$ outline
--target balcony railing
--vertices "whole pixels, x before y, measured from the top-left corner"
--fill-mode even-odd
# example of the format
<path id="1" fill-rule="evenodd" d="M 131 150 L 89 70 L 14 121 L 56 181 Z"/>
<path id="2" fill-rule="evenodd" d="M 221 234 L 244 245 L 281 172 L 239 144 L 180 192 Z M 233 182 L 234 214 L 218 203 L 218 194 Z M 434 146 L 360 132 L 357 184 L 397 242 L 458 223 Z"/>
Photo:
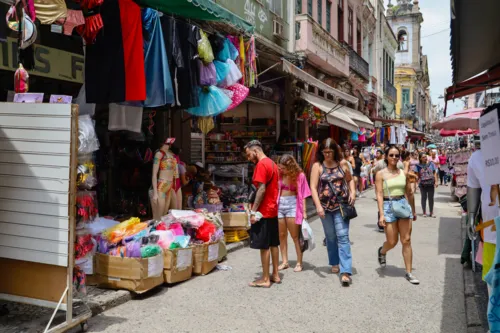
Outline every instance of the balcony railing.
<path id="1" fill-rule="evenodd" d="M 394 102 L 397 102 L 397 91 L 395 87 L 387 80 L 385 80 L 384 83 L 384 93 L 386 93 L 389 98 Z"/>
<path id="2" fill-rule="evenodd" d="M 356 52 L 351 48 L 349 47 L 350 52 L 349 57 L 349 67 L 363 78 L 368 81 L 370 77 L 369 72 L 369 64 Z"/>

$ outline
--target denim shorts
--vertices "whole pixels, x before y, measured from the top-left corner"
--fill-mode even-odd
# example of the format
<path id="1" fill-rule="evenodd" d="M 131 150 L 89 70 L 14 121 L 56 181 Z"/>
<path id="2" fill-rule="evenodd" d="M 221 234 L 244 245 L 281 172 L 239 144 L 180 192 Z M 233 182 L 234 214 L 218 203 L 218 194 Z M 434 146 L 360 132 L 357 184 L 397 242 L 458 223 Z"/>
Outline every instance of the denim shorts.
<path id="1" fill-rule="evenodd" d="M 413 219 L 413 216 L 411 212 L 411 207 L 408 202 L 406 198 L 405 197 L 398 200 L 388 201 L 384 201 L 383 206 L 385 220 L 387 223 L 391 223 L 395 222 L 399 219 L 402 219 L 395 216 L 393 211 L 391 207 L 391 203 L 396 202 L 406 205 L 410 208 L 410 215 L 409 219 Z"/>
<path id="2" fill-rule="evenodd" d="M 281 196 L 279 200 L 278 211 L 278 218 L 295 218 L 296 216 L 297 197 L 295 196 Z"/>

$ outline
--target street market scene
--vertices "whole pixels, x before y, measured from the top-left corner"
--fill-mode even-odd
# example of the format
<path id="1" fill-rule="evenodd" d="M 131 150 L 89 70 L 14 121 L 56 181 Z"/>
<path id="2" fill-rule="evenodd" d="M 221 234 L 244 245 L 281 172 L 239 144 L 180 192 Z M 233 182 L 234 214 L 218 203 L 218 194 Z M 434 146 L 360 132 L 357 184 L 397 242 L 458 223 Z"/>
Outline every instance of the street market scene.
<path id="1" fill-rule="evenodd" d="M 500 216 L 500 57 L 500 26 L 495 22 L 500 2 L 493 0 L 237 0 L 0 0 L 0 59 L 0 333 L 109 332 L 337 332 L 402 332 L 500 333 L 500 255 L 496 248 Z"/>

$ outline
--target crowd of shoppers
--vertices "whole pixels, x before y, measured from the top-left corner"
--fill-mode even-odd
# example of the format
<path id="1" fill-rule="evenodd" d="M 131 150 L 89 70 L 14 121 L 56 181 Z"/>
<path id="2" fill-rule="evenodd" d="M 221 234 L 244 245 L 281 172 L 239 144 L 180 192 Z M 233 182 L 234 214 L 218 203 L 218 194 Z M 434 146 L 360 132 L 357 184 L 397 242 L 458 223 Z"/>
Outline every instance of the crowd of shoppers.
<path id="1" fill-rule="evenodd" d="M 307 219 L 306 208 L 306 198 L 311 196 L 321 221 L 325 235 L 324 244 L 327 249 L 329 263 L 332 273 L 339 274 L 342 286 L 348 287 L 352 282 L 352 255 L 349 235 L 350 219 L 343 210 L 347 207 L 354 207 L 357 198 L 370 184 L 374 185 L 378 210 L 378 230 L 385 233 L 386 240 L 377 253 L 379 265 L 386 266 L 386 253 L 394 248 L 400 239 L 402 246 L 407 280 L 413 284 L 419 284 L 419 280 L 412 274 L 412 257 L 411 238 L 412 222 L 418 219 L 413 196 L 418 188 L 421 194 L 422 216 L 434 217 L 434 189 L 440 184 L 447 184 L 447 158 L 445 152 L 425 149 L 410 153 L 394 145 L 389 146 L 371 147 L 361 150 L 357 147 L 351 150 L 340 146 L 332 139 L 329 138 L 320 142 L 315 162 L 312 167 L 309 186 L 306 175 L 292 155 L 282 155 L 276 163 L 264 154 L 261 143 L 256 140 L 249 142 L 245 147 L 245 153 L 249 161 L 255 164 L 255 170 L 253 175 L 249 217 L 251 225 L 250 234 L 250 247 L 260 250 L 262 266 L 262 277 L 250 283 L 251 287 L 269 288 L 273 283 L 282 283 L 278 272 L 290 268 L 288 257 L 288 233 L 292 239 L 297 258 L 293 272 L 301 272 L 304 268 L 301 238 L 302 222 Z M 281 264 L 278 260 L 281 252 Z"/>

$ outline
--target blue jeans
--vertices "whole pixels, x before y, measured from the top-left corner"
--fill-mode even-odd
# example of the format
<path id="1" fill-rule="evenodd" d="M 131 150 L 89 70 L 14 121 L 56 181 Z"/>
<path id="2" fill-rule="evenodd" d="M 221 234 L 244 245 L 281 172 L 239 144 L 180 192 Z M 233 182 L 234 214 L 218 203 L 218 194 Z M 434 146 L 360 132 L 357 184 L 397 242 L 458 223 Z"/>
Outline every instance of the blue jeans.
<path id="1" fill-rule="evenodd" d="M 342 218 L 340 211 L 338 210 L 332 213 L 325 213 L 325 218 L 321 219 L 326 239 L 329 262 L 330 266 L 335 266 L 340 265 L 340 274 L 346 273 L 352 276 L 352 260 L 351 247 L 349 237 L 349 221 Z"/>

